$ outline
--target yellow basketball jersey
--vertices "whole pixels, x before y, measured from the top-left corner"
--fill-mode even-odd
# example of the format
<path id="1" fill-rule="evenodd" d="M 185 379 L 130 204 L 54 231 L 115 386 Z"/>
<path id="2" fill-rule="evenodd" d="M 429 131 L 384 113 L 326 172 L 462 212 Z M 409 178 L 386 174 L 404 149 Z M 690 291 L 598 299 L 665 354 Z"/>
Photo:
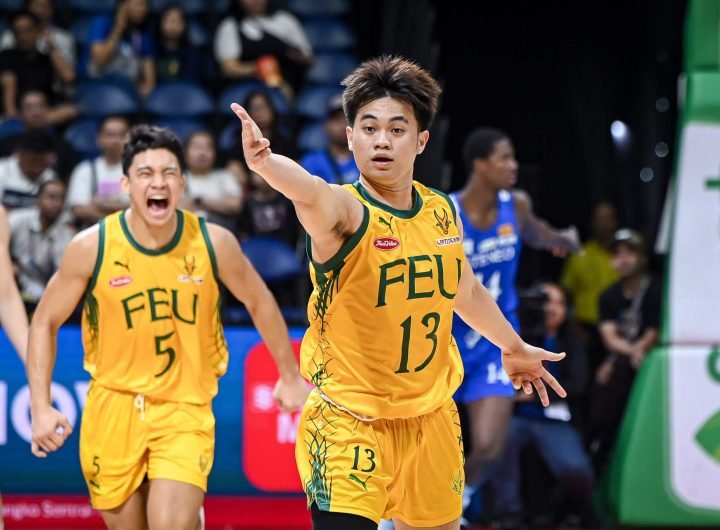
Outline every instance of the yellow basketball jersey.
<path id="1" fill-rule="evenodd" d="M 142 248 L 131 235 L 123 212 L 112 214 L 100 222 L 98 255 L 93 276 L 85 299 L 82 326 L 85 355 L 84 367 L 97 382 L 108 388 L 135 393 L 162 400 L 198 404 L 208 403 L 217 392 L 217 380 L 227 370 L 228 352 L 220 319 L 220 298 L 214 252 L 204 221 L 187 211 L 177 211 L 177 229 L 171 241 L 162 248 L 154 250 Z"/>
<path id="2" fill-rule="evenodd" d="M 454 206 L 447 196 L 414 182 L 414 207 L 409 210 L 397 210 L 374 199 L 359 183 L 345 186 L 364 205 L 364 217 L 359 229 L 327 263 L 319 264 L 311 260 L 310 272 L 314 288 L 308 304 L 309 326 L 300 349 L 302 374 L 334 402 L 359 415 L 387 419 L 415 417 L 435 410 L 449 399 L 461 383 L 463 372 L 461 358 L 451 333 L 454 305 L 464 258 L 461 239 L 455 220 Z"/>

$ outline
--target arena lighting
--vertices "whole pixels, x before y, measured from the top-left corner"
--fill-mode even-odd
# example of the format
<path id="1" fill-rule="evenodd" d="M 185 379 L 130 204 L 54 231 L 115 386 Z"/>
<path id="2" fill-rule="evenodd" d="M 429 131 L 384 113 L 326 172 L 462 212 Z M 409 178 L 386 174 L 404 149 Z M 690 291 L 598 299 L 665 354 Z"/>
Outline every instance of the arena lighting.
<path id="1" fill-rule="evenodd" d="M 668 155 L 669 151 L 669 148 L 667 143 L 663 142 L 659 142 L 655 147 L 655 153 L 658 158 L 664 158 Z"/>
<path id="2" fill-rule="evenodd" d="M 662 113 L 666 112 L 669 108 L 670 104 L 668 98 L 664 97 L 661 97 L 656 100 L 655 106 L 657 111 Z"/>
<path id="3" fill-rule="evenodd" d="M 616 120 L 612 122 L 610 129 L 611 134 L 615 142 L 619 143 L 623 143 L 627 141 L 629 136 L 629 131 L 628 127 L 624 122 L 619 120 Z"/>

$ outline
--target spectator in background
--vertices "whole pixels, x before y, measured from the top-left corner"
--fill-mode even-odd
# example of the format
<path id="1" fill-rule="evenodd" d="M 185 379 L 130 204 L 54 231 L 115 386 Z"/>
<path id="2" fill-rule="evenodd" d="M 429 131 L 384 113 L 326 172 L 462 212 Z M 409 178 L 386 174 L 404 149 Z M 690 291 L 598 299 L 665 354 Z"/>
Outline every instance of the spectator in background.
<path id="1" fill-rule="evenodd" d="M 300 230 L 292 202 L 273 188 L 262 178 L 251 171 L 251 180 L 252 190 L 245 199 L 239 223 L 240 239 L 255 236 L 267 236 L 282 240 L 294 247 L 298 245 Z"/>
<path id="2" fill-rule="evenodd" d="M 47 133 L 40 129 L 31 129 L 22 134 L 19 139 L 12 155 L 0 160 L 0 200 L 3 206 L 9 210 L 21 207 L 29 207 L 35 205 L 37 194 L 40 186 L 44 181 L 57 178 L 57 174 L 52 168 L 56 161 L 57 157 L 54 151 L 54 144 L 52 139 Z"/>
<path id="3" fill-rule="evenodd" d="M 617 217 L 615 208 L 610 202 L 599 202 L 594 209 L 592 219 L 591 238 L 585 242 L 580 253 L 569 256 L 565 264 L 560 282 L 572 296 L 575 303 L 575 318 L 581 326 L 587 346 L 590 368 L 593 373 L 605 356 L 605 350 L 598 331 L 598 303 L 600 294 L 618 279 L 617 273 L 612 265 L 610 249 L 617 226 Z"/>
<path id="4" fill-rule="evenodd" d="M 27 11 L 22 11 L 12 16 L 11 27 L 16 46 L 0 51 L 0 83 L 2 87 L 5 118 L 16 117 L 18 113 L 17 104 L 19 94 L 32 90 L 40 90 L 52 104 L 56 123 L 63 123 L 72 119 L 78 114 L 74 106 L 64 101 L 63 84 L 72 84 L 75 79 L 74 66 L 68 62 L 52 41 L 43 36 L 41 23 L 37 16 Z"/>
<path id="5" fill-rule="evenodd" d="M 201 81 L 207 78 L 207 64 L 210 60 L 202 55 L 202 49 L 192 45 L 189 41 L 187 23 L 182 9 L 176 5 L 169 5 L 162 10 L 158 20 L 155 39 L 156 50 L 155 55 L 155 61 L 156 79 L 158 83 L 177 80 Z"/>
<path id="6" fill-rule="evenodd" d="M 590 414 L 586 433 L 596 469 L 602 470 L 615 443 L 617 432 L 621 423 L 637 369 L 657 342 L 661 307 L 661 288 L 647 271 L 648 257 L 643 237 L 632 229 L 621 229 L 615 233 L 612 248 L 612 264 L 621 279 L 602 293 L 599 308 L 599 330 L 605 346 L 610 353 L 597 370 L 591 398 Z"/>
<path id="7" fill-rule="evenodd" d="M 215 57 L 223 73 L 227 78 L 240 79 L 251 77 L 263 77 L 269 85 L 290 87 L 296 92 L 303 82 L 305 71 L 312 61 L 312 49 L 308 38 L 301 24 L 295 16 L 286 11 L 274 8 L 269 0 L 231 0 L 228 14 L 220 23 L 215 34 L 214 43 Z M 272 70 L 268 74 L 266 69 Z"/>
<path id="8" fill-rule="evenodd" d="M 326 148 L 309 152 L 301 158 L 300 163 L 309 173 L 320 177 L 330 183 L 343 184 L 355 182 L 360 175 L 352 153 L 349 148 L 346 130 L 347 122 L 343 110 L 342 97 L 338 95 L 329 101 L 324 127 L 328 138 L 328 144 Z"/>
<path id="9" fill-rule="evenodd" d="M 123 174 L 121 160 L 123 147 L 129 128 L 128 120 L 118 116 L 107 116 L 101 122 L 97 137 L 97 144 L 102 154 L 92 160 L 85 161 L 78 165 L 73 172 L 70 181 L 67 204 L 78 226 L 85 227 L 92 225 L 105 216 L 129 205 L 129 197 L 122 191 L 120 181 Z"/>
<path id="10" fill-rule="evenodd" d="M 522 521 L 524 507 L 521 492 L 521 485 L 525 469 L 522 465 L 522 454 L 529 447 L 535 450 L 557 480 L 564 497 L 563 507 L 573 519 L 590 519 L 593 481 L 593 470 L 579 434 L 572 421 L 573 402 L 584 393 L 588 382 L 587 360 L 582 340 L 568 317 L 568 304 L 565 292 L 558 284 L 544 283 L 539 287 L 546 298 L 543 307 L 545 318 L 545 337 L 543 347 L 550 350 L 567 352 L 567 356 L 562 363 L 546 363 L 546 367 L 567 391 L 569 401 L 557 400 L 545 409 L 536 396 L 518 392 L 515 396 L 514 414 L 511 419 L 504 448 L 491 482 L 494 502 L 494 510 L 499 516 L 500 527 L 519 527 Z"/>
<path id="11" fill-rule="evenodd" d="M 88 37 L 90 56 L 88 72 L 91 77 L 98 77 L 108 75 L 117 75 L 134 83 L 141 96 L 146 96 L 156 86 L 154 56 L 155 52 L 152 35 L 149 0 L 120 0 L 114 16 L 98 16 L 90 29 Z"/>
<path id="12" fill-rule="evenodd" d="M 57 159 L 54 167 L 62 180 L 67 181 L 73 169 L 79 160 L 78 154 L 66 140 L 56 132 L 54 120 L 56 115 L 49 105 L 44 93 L 37 90 L 30 90 L 21 94 L 19 98 L 19 117 L 23 127 L 23 132 L 4 138 L 0 145 L 0 157 L 5 157 L 11 154 L 24 131 L 32 129 L 42 129 L 52 138 Z"/>
<path id="13" fill-rule="evenodd" d="M 226 169 L 215 169 L 216 151 L 214 139 L 207 131 L 193 133 L 187 140 L 185 146 L 187 187 L 185 200 L 183 206 L 201 217 L 206 217 L 211 221 L 235 229 L 237 217 L 240 213 L 242 208 L 242 188 L 232 172 Z"/>
<path id="14" fill-rule="evenodd" d="M 23 8 L 37 17 L 40 36 L 36 43 L 38 51 L 49 54 L 53 46 L 58 51 L 70 67 L 75 68 L 76 62 L 76 45 L 74 37 L 70 32 L 56 26 L 52 22 L 54 11 L 54 2 L 50 0 L 25 0 Z M 10 49 L 16 47 L 16 40 L 12 30 L 7 28 L 0 37 L 0 49 Z"/>
<path id="15" fill-rule="evenodd" d="M 50 278 L 58 268 L 65 249 L 76 232 L 70 223 L 70 215 L 64 211 L 66 186 L 61 180 L 51 179 L 42 183 L 38 192 L 36 205 L 26 208 L 17 209 L 11 212 L 8 217 L 10 228 L 10 254 L 15 267 L 21 294 L 29 313 L 33 311 L 43 293 Z"/>
<path id="16" fill-rule="evenodd" d="M 296 158 L 298 154 L 295 140 L 280 123 L 276 107 L 267 92 L 261 90 L 251 92 L 243 103 L 244 107 L 263 133 L 264 137 L 269 139 L 272 143 L 273 152 L 284 155 L 290 158 Z M 244 187 L 248 182 L 248 171 L 242 147 L 242 131 L 239 126 L 236 130 L 235 142 L 228 153 L 228 161 L 227 168 L 233 172 Z"/>

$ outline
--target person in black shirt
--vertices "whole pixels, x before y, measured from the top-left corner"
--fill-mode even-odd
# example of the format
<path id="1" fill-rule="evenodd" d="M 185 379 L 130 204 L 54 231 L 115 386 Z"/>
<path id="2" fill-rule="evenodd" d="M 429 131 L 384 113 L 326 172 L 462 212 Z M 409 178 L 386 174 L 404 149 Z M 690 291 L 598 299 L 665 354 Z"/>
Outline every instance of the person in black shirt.
<path id="1" fill-rule="evenodd" d="M 658 284 L 647 271 L 648 259 L 642 235 L 630 229 L 622 229 L 616 232 L 612 246 L 612 263 L 621 279 L 602 293 L 599 303 L 599 329 L 604 344 L 610 354 L 600 365 L 595 375 L 595 384 L 592 394 L 589 416 L 587 436 L 596 467 L 602 470 L 613 446 L 632 387 L 636 371 L 658 340 L 661 303 L 661 291 Z"/>
<path id="2" fill-rule="evenodd" d="M 56 123 L 67 121 L 76 116 L 76 108 L 63 102 L 61 85 L 72 83 L 76 77 L 73 67 L 50 42 L 48 53 L 37 50 L 40 36 L 40 22 L 34 14 L 23 10 L 12 18 L 12 29 L 16 43 L 15 47 L 0 52 L 0 82 L 3 92 L 4 118 L 12 118 L 18 115 L 17 103 L 18 95 L 31 90 L 38 90 L 43 92 L 52 105 L 59 105 L 55 110 L 58 115 Z"/>

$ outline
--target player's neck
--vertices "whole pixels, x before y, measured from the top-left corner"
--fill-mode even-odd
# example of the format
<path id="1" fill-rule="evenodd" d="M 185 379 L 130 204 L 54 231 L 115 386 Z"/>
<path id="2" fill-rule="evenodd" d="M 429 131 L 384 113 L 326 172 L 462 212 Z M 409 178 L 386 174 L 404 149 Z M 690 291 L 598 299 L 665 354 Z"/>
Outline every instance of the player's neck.
<path id="1" fill-rule="evenodd" d="M 382 183 L 370 181 L 362 174 L 360 180 L 361 184 L 369 194 L 379 201 L 399 210 L 408 210 L 412 209 L 414 202 L 412 179 L 402 179 L 404 180 L 388 183 Z"/>
<path id="2" fill-rule="evenodd" d="M 640 287 L 642 281 L 646 274 L 644 269 L 630 276 L 623 280 L 623 290 L 625 295 L 629 297 L 633 297 Z"/>
<path id="3" fill-rule="evenodd" d="M 177 229 L 177 215 L 173 215 L 170 221 L 162 226 L 153 226 L 148 224 L 138 215 L 133 212 L 131 208 L 125 212 L 125 217 L 129 231 L 135 241 L 144 248 L 151 250 L 162 248 L 170 242 L 174 236 Z"/>
<path id="4" fill-rule="evenodd" d="M 486 212 L 494 210 L 497 204 L 497 191 L 491 188 L 474 176 L 468 182 L 461 192 L 460 195 L 464 208 L 469 211 L 482 212 Z"/>

